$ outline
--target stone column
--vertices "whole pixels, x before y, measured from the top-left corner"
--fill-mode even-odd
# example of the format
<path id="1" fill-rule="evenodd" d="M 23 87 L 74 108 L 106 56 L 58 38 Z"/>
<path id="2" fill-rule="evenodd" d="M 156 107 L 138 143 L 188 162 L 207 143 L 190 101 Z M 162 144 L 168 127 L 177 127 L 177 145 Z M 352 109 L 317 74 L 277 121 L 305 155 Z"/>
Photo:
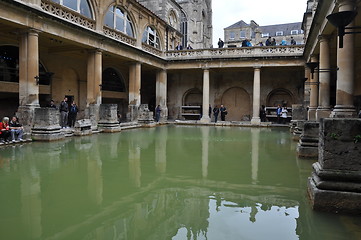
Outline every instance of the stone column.
<path id="1" fill-rule="evenodd" d="M 158 71 L 156 81 L 156 106 L 160 105 L 161 109 L 160 120 L 162 122 L 166 121 L 168 117 L 167 100 L 167 72 L 165 69 L 161 69 L 163 70 Z"/>
<path id="2" fill-rule="evenodd" d="M 320 48 L 320 54 L 319 61 L 320 59 L 319 70 L 319 103 L 318 107 L 316 111 L 316 120 L 318 121 L 322 118 L 326 118 L 330 116 L 331 111 L 330 102 L 330 57 L 329 36 L 321 35 L 319 36 Z"/>
<path id="3" fill-rule="evenodd" d="M 141 89 L 141 63 L 137 62 L 137 63 L 132 64 L 129 69 L 129 99 L 128 114 L 127 118 L 131 121 L 135 121 L 137 119 L 138 107 L 140 106 L 141 102 L 140 87 Z"/>
<path id="4" fill-rule="evenodd" d="M 29 131 L 33 123 L 34 113 L 35 108 L 39 107 L 39 87 L 38 83 L 39 71 L 39 42 L 38 44 L 39 33 L 34 30 L 30 30 L 22 33 L 19 46 L 19 103 L 18 116 L 23 124 L 26 131 Z"/>
<path id="5" fill-rule="evenodd" d="M 308 120 L 313 121 L 317 120 L 316 119 L 316 112 L 318 104 L 318 72 L 316 69 L 315 72 L 312 74 L 310 74 L 311 78 L 309 83 L 310 85 L 310 103 L 308 113 Z M 316 56 L 311 56 L 311 62 L 318 62 L 318 57 Z"/>
<path id="6" fill-rule="evenodd" d="M 354 53 L 355 49 L 354 42 L 354 34 L 346 34 L 343 38 L 344 43 L 342 48 L 337 48 L 337 66 L 340 68 L 337 72 L 336 97 L 336 104 L 332 113 L 331 117 L 343 118 L 352 117 L 356 117 L 356 112 L 353 103 L 354 74 Z M 346 11 L 353 11 L 355 6 L 355 1 L 349 0 L 338 0 L 339 6 L 339 12 Z M 351 22 L 347 27 L 353 27 L 355 23 Z"/>
<path id="7" fill-rule="evenodd" d="M 204 70 L 203 68 L 203 100 L 202 111 L 202 115 L 201 122 L 205 123 L 209 123 L 211 120 L 209 116 L 209 80 L 209 69 L 205 68 Z"/>
<path id="8" fill-rule="evenodd" d="M 310 84 L 309 84 L 311 80 L 311 75 L 310 70 L 306 65 L 305 67 L 305 78 L 304 95 L 304 106 L 309 106 L 310 104 L 310 93 L 311 91 Z"/>
<path id="9" fill-rule="evenodd" d="M 86 101 L 87 106 L 86 113 L 86 117 L 90 119 L 92 124 L 92 129 L 96 128 L 99 118 L 99 107 L 101 103 L 101 94 L 102 72 L 102 52 L 98 50 L 92 50 L 94 51 L 89 51 L 88 55 L 87 70 L 87 97 Z"/>
<path id="10" fill-rule="evenodd" d="M 259 67 L 254 67 L 254 76 L 253 95 L 253 116 L 251 120 L 251 124 L 259 125 L 261 122 L 259 112 L 260 114 L 260 81 L 261 77 L 260 76 L 260 72 L 261 68 Z"/>

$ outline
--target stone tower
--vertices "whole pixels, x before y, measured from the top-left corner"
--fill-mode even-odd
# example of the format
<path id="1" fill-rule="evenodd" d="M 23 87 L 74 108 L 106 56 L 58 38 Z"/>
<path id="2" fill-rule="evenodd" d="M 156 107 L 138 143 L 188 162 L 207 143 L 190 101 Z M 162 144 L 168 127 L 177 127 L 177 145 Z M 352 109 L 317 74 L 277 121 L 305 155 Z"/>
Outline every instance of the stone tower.
<path id="1" fill-rule="evenodd" d="M 185 48 L 189 44 L 195 49 L 210 48 L 212 44 L 212 0 L 139 0 L 137 1 L 153 12 L 159 17 L 165 21 L 174 28 L 183 34 L 182 46 Z M 174 46 L 178 43 L 174 43 L 172 45 Z"/>

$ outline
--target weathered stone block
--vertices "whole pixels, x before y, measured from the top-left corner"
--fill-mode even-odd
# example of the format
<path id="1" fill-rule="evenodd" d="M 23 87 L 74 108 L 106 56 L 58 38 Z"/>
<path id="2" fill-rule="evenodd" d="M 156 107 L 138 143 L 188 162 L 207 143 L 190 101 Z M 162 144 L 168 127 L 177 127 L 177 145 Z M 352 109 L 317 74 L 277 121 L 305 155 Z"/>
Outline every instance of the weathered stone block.
<path id="1" fill-rule="evenodd" d="M 319 158 L 322 168 L 327 169 L 347 170 L 354 171 L 361 171 L 361 119 L 336 119 L 328 118 L 321 120 L 320 141 L 320 153 Z"/>
<path id="2" fill-rule="evenodd" d="M 148 104 L 142 104 L 139 106 L 138 115 L 138 122 L 145 123 L 150 123 L 154 122 L 153 112 L 150 111 L 148 107 Z"/>
<path id="3" fill-rule="evenodd" d="M 117 112 L 118 108 L 116 104 L 102 104 L 100 105 L 99 114 L 99 120 L 98 125 L 99 129 L 103 131 L 104 132 L 117 132 L 121 131 L 121 129 L 118 120 Z"/>
<path id="4" fill-rule="evenodd" d="M 34 140 L 45 141 L 50 141 L 59 140 L 64 138 L 64 134 L 61 130 L 59 123 L 60 114 L 58 110 L 53 108 L 36 108 L 34 112 L 34 124 L 32 128 L 32 137 Z"/>
<path id="5" fill-rule="evenodd" d="M 307 121 L 303 123 L 303 133 L 301 134 L 299 142 L 297 148 L 297 153 L 300 158 L 317 158 L 319 153 L 318 151 L 319 137 L 319 123 L 317 122 L 313 122 Z"/>
<path id="6" fill-rule="evenodd" d="M 77 121 L 76 120 L 74 127 L 74 135 L 77 136 L 91 135 L 92 134 L 91 123 L 90 119 L 82 119 Z"/>
<path id="7" fill-rule="evenodd" d="M 307 112 L 305 108 L 302 104 L 293 104 L 292 107 L 292 120 L 306 120 Z"/>

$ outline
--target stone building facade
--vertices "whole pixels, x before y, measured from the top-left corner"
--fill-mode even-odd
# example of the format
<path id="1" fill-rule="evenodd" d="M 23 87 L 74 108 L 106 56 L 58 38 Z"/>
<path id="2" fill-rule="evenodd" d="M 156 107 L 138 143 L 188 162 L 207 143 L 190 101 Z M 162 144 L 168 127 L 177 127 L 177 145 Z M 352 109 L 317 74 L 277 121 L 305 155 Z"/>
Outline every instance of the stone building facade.
<path id="1" fill-rule="evenodd" d="M 287 45 L 290 45 L 291 36 L 296 42 L 296 44 L 304 44 L 304 33 L 302 29 L 302 24 L 301 22 L 281 24 L 262 26 L 260 26 L 253 20 L 248 24 L 242 20 L 224 29 L 224 37 L 225 47 L 241 47 L 242 40 L 248 39 L 253 46 L 257 46 L 261 42 L 264 44 L 269 37 L 276 39 L 276 45 L 281 45 L 282 40 L 285 40 Z"/>

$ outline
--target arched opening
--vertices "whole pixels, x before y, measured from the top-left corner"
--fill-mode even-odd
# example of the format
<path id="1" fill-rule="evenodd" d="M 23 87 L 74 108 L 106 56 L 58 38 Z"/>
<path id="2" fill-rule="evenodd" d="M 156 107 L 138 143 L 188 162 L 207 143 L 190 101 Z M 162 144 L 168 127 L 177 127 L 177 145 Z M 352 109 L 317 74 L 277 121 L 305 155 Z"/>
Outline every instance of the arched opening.
<path id="1" fill-rule="evenodd" d="M 147 26 L 143 34 L 142 41 L 142 42 L 147 44 L 158 49 L 161 49 L 160 42 L 160 40 L 159 35 L 157 31 L 154 27 L 148 26 Z"/>
<path id="2" fill-rule="evenodd" d="M 188 46 L 187 37 L 188 39 L 187 30 L 188 32 L 187 19 L 186 14 L 182 11 L 181 11 L 180 28 L 180 30 L 183 36 L 182 39 L 182 46 L 186 48 Z"/>
<path id="3" fill-rule="evenodd" d="M 271 91 L 267 98 L 267 106 L 272 107 L 277 107 L 278 105 L 283 106 L 291 107 L 294 102 L 291 92 L 285 89 L 276 89 L 272 91 Z"/>
<path id="4" fill-rule="evenodd" d="M 125 82 L 123 78 L 115 69 L 111 68 L 107 68 L 103 71 L 102 76 L 102 90 L 109 91 L 121 92 L 125 92 L 126 91 L 125 86 Z"/>
<path id="5" fill-rule="evenodd" d="M 88 0 L 51 0 L 54 2 L 64 6 L 73 10 L 90 19 L 93 19 L 91 9 Z"/>
<path id="6" fill-rule="evenodd" d="M 202 108 L 203 96 L 202 92 L 198 89 L 194 88 L 189 90 L 183 95 L 182 106 L 182 117 L 183 117 L 187 120 L 196 120 L 200 119 L 202 112 Z"/>
<path id="7" fill-rule="evenodd" d="M 246 90 L 242 88 L 238 87 L 232 87 L 224 92 L 221 104 L 222 104 L 227 108 L 228 114 L 226 117 L 226 120 L 231 121 L 233 121 L 250 120 L 251 112 L 251 104 L 250 97 Z"/>

